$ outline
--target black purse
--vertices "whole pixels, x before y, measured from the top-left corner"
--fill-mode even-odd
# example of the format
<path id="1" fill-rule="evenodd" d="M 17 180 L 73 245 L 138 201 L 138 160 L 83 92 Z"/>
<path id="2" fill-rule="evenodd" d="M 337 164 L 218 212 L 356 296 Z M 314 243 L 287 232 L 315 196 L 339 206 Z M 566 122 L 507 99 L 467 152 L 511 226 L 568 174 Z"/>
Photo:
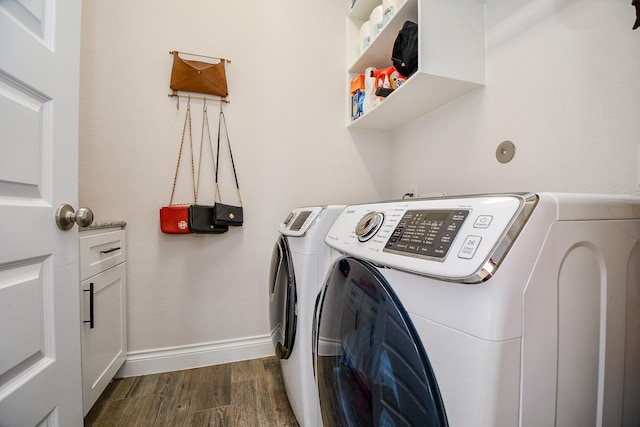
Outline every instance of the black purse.
<path id="1" fill-rule="evenodd" d="M 214 206 L 197 204 L 200 179 L 200 174 L 202 167 L 202 154 L 204 142 L 205 125 L 207 131 L 214 173 L 217 177 L 217 169 L 213 157 L 213 150 L 209 128 L 206 100 L 205 98 L 203 106 L 203 114 L 201 138 L 198 173 L 198 178 L 196 183 L 194 196 L 195 198 L 195 203 L 189 207 L 188 212 L 189 220 L 188 222 L 191 233 L 200 234 L 220 234 L 228 231 L 228 226 L 221 224 L 216 224 L 214 220 L 215 214 L 215 203 Z"/>
<path id="2" fill-rule="evenodd" d="M 216 203 L 214 206 L 214 210 L 215 224 L 221 224 L 227 226 L 242 226 L 243 222 L 243 210 L 242 206 L 238 206 L 228 205 L 220 203 Z"/>
<path id="3" fill-rule="evenodd" d="M 227 226 L 242 226 L 243 222 L 243 209 L 238 180 L 229 137 L 225 117 L 221 109 L 219 119 L 216 164 L 217 164 L 216 171 L 215 184 L 217 199 L 214 208 L 214 222 L 216 225 Z M 238 206 L 221 203 L 218 179 L 220 148 L 220 143 L 221 127 L 224 122 L 225 133 L 228 145 L 231 162 L 240 205 Z"/>
<path id="4" fill-rule="evenodd" d="M 201 205 L 190 205 L 188 209 L 189 220 L 188 222 L 191 233 L 200 234 L 220 234 L 228 231 L 228 226 L 216 224 L 214 222 L 214 214 L 215 206 Z"/>

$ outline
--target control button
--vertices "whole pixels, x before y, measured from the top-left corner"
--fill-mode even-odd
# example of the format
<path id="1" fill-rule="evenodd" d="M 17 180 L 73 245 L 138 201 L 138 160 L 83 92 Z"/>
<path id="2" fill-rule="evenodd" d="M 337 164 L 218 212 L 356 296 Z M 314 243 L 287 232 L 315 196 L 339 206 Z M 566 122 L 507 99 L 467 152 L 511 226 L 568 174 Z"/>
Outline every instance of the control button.
<path id="1" fill-rule="evenodd" d="M 474 228 L 477 228 L 484 229 L 488 228 L 493 218 L 493 216 L 489 215 L 482 215 L 478 216 L 474 224 Z"/>
<path id="2" fill-rule="evenodd" d="M 288 226 L 289 222 L 293 219 L 294 215 L 294 212 L 290 212 L 289 214 L 284 221 L 283 224 L 285 227 Z"/>
<path id="3" fill-rule="evenodd" d="M 360 242 L 365 242 L 372 238 L 377 232 L 380 228 L 384 220 L 384 214 L 381 212 L 369 212 L 363 217 L 359 221 L 356 226 L 355 232 L 357 237 Z"/>
<path id="4" fill-rule="evenodd" d="M 469 235 L 471 236 L 467 236 L 460 251 L 458 255 L 459 258 L 470 259 L 474 256 L 477 249 L 482 239 L 480 236 Z"/>

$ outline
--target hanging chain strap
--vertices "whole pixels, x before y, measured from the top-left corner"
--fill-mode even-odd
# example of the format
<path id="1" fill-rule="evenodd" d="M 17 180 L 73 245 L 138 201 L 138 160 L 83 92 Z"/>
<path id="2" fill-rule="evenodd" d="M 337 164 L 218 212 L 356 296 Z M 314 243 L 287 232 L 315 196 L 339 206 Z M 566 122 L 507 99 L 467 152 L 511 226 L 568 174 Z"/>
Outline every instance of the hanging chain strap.
<path id="1" fill-rule="evenodd" d="M 226 121 L 224 114 L 222 110 L 222 103 L 221 105 L 218 126 L 218 134 L 217 147 L 216 164 L 219 166 L 216 168 L 215 183 L 215 188 L 217 200 L 221 202 L 218 180 L 218 173 L 220 162 L 219 164 L 220 146 L 221 126 L 224 122 L 225 133 L 228 144 L 229 152 L 231 160 L 235 181 L 239 199 L 240 206 L 242 206 L 242 200 L 240 192 L 237 174 L 233 157 L 232 152 Z"/>
<path id="2" fill-rule="evenodd" d="M 197 198 L 199 186 L 202 157 L 205 129 L 206 128 L 210 150 L 212 162 L 214 170 L 214 175 L 215 173 L 217 177 L 217 169 L 215 159 L 214 159 L 212 142 L 209 124 L 207 109 L 207 100 L 205 96 L 203 106 L 203 114 L 201 135 L 200 146 L 199 161 L 198 174 L 198 178 L 196 182 L 196 195 L 195 199 L 197 204 Z M 215 200 L 215 194 L 214 196 L 214 202 Z"/>
<path id="3" fill-rule="evenodd" d="M 169 205 L 173 205 L 173 201 L 177 180 L 183 148 L 184 143 L 185 133 L 188 123 L 191 156 L 192 176 L 193 189 L 194 199 L 194 204 L 197 199 L 197 193 L 195 181 L 195 168 L 193 156 L 193 145 L 191 123 L 190 97 L 189 96 L 185 116 L 185 120 L 182 133 L 175 174 Z"/>

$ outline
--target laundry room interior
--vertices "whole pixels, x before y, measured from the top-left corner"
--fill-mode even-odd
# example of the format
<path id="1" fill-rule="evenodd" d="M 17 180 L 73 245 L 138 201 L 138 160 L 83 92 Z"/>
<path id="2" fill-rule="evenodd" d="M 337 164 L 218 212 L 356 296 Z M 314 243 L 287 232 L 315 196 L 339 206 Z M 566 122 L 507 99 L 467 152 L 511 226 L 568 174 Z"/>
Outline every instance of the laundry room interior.
<path id="1" fill-rule="evenodd" d="M 126 314 L 127 358 L 117 376 L 126 377 L 180 370 L 272 356 L 274 351 L 270 334 L 268 283 L 272 253 L 282 222 L 293 209 L 307 206 L 348 205 L 412 198 L 515 192 L 554 192 L 640 196 L 640 30 L 632 30 L 636 16 L 631 0 L 463 0 L 481 4 L 484 11 L 484 82 L 475 89 L 396 127 L 384 130 L 350 125 L 351 101 L 346 42 L 351 1 L 207 1 L 179 2 L 140 0 L 103 2 L 83 0 L 80 66 L 79 205 L 91 207 L 97 223 L 126 221 Z M 190 102 L 195 153 L 201 145 L 203 99 L 168 96 L 173 50 L 227 59 L 226 74 L 229 95 L 224 103 L 212 97 L 206 104 L 215 145 L 219 110 L 223 108 L 240 190 L 245 223 L 222 234 L 165 234 L 160 229 L 159 208 L 169 205 L 188 103 Z M 177 203 L 192 202 L 190 162 L 182 162 L 175 190 Z M 232 176 L 227 169 L 221 179 L 221 199 L 234 205 L 239 202 Z M 510 140 L 516 152 L 508 162 L 499 162 L 499 145 Z M 213 204 L 206 184 L 199 201 Z M 432 5 L 437 12 L 441 0 L 417 0 Z M 451 38 L 444 33 L 437 43 L 447 46 Z"/>

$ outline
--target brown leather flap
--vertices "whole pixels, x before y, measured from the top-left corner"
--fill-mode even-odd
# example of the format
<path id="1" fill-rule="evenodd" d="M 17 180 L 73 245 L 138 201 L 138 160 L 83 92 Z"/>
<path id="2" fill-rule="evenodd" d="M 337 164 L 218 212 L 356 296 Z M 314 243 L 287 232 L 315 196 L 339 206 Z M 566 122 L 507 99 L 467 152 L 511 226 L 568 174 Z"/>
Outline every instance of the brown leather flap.
<path id="1" fill-rule="evenodd" d="M 224 62 L 223 60 L 216 64 L 190 60 L 185 60 L 179 57 L 179 52 L 173 51 L 174 56 L 170 84 L 170 88 L 174 91 L 181 91 L 208 94 L 224 98 L 228 96 L 228 90 Z"/>

